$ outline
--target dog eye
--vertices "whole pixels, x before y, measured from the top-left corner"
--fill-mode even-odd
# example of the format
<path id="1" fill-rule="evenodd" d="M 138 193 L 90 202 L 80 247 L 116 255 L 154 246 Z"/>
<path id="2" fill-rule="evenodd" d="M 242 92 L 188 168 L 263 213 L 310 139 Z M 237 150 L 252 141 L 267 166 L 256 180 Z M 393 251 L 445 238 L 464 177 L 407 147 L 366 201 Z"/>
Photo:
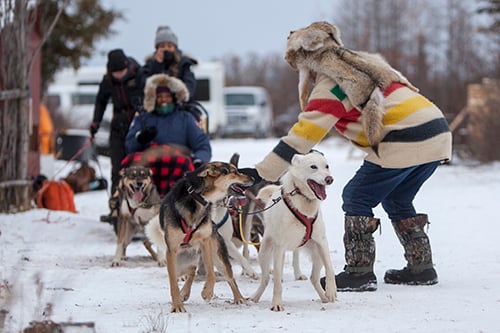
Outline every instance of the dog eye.
<path id="1" fill-rule="evenodd" d="M 229 170 L 225 168 L 223 168 L 222 167 L 221 172 L 223 175 L 227 175 L 229 172 Z"/>
<path id="2" fill-rule="evenodd" d="M 317 170 L 319 168 L 315 165 L 311 165 L 310 168 L 314 170 Z"/>

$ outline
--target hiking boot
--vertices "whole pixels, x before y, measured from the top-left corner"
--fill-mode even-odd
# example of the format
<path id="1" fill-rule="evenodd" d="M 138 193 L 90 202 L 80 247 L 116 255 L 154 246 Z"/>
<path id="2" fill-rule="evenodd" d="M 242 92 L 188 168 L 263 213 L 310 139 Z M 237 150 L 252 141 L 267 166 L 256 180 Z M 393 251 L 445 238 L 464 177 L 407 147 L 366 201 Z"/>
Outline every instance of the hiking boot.
<path id="1" fill-rule="evenodd" d="M 390 284 L 420 285 L 433 285 L 438 283 L 438 279 L 437 274 L 434 268 L 425 269 L 419 272 L 413 272 L 407 267 L 400 270 L 393 269 L 386 271 L 384 278 L 384 282 Z"/>
<path id="2" fill-rule="evenodd" d="M 114 216 L 111 214 L 107 215 L 101 215 L 100 217 L 100 221 L 103 222 L 108 223 L 113 225 L 117 223 L 117 216 Z"/>
<path id="3" fill-rule="evenodd" d="M 423 229 L 428 223 L 427 215 L 423 214 L 419 214 L 414 217 L 407 218 L 399 221 L 392 221 L 393 226 L 400 241 L 404 248 L 405 252 L 404 256 L 408 263 L 406 267 L 400 270 L 393 269 L 386 271 L 384 278 L 385 282 L 391 284 L 424 285 L 432 285 L 438 283 L 437 273 L 433 267 L 432 258 L 432 254 L 429 240 Z"/>
<path id="4" fill-rule="evenodd" d="M 377 288 L 377 279 L 373 272 L 373 267 L 375 259 L 375 242 L 372 235 L 378 228 L 380 220 L 376 218 L 367 216 L 345 216 L 345 224 L 343 241 L 344 241 L 346 265 L 343 272 L 336 275 L 337 291 L 375 291 Z M 325 278 L 321 278 L 320 282 L 323 287 L 325 284 Z"/>
<path id="5" fill-rule="evenodd" d="M 342 292 L 354 292 L 377 291 L 377 280 L 375 275 L 373 272 L 359 273 L 352 273 L 344 271 L 335 276 L 335 280 L 336 278 L 337 291 Z M 325 277 L 321 277 L 320 282 L 321 286 L 325 289 Z"/>
<path id="6" fill-rule="evenodd" d="M 115 196 L 109 198 L 108 203 L 110 209 L 110 213 L 107 215 L 101 215 L 100 217 L 100 221 L 103 222 L 108 223 L 114 226 L 116 226 L 117 223 L 118 213 L 120 202 L 119 197 Z"/>

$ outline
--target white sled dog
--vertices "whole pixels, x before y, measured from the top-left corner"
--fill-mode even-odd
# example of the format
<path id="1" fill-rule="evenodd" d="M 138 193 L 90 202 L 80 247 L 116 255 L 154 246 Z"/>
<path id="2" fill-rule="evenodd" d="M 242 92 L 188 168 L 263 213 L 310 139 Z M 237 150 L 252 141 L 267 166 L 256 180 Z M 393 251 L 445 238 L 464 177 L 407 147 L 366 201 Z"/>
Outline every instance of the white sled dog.
<path id="1" fill-rule="evenodd" d="M 271 311 L 283 311 L 282 296 L 282 280 L 285 251 L 294 250 L 301 247 L 311 253 L 312 269 L 310 280 L 322 302 L 335 302 L 337 292 L 334 273 L 329 255 L 329 248 L 320 207 L 321 201 L 326 199 L 326 186 L 333 183 L 333 178 L 330 173 L 328 163 L 323 154 L 317 151 L 313 151 L 305 155 L 294 154 L 290 167 L 280 180 L 281 185 L 269 185 L 260 190 L 258 196 L 270 208 L 264 211 L 264 233 L 259 252 L 258 257 L 262 273 L 260 286 L 250 300 L 258 302 L 270 280 L 271 260 L 273 261 L 273 275 L 274 287 Z M 326 279 L 326 287 L 324 291 L 320 284 L 320 271 L 323 266 L 325 267 Z M 274 202 L 278 202 L 271 207 Z"/>

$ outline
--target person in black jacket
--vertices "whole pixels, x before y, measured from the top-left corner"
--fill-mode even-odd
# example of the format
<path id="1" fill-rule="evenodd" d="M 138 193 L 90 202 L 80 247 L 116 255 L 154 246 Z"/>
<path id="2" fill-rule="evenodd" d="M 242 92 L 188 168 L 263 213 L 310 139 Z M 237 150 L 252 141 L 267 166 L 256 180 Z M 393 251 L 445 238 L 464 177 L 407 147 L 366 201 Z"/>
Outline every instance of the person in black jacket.
<path id="1" fill-rule="evenodd" d="M 111 98 L 113 106 L 113 115 L 111 123 L 109 142 L 110 143 L 111 175 L 111 193 L 114 193 L 119 181 L 119 174 L 122 159 L 126 156 L 125 147 L 125 139 L 131 122 L 136 111 L 140 111 L 143 102 L 144 86 L 145 79 L 143 70 L 136 60 L 130 57 L 127 57 L 122 49 L 114 49 L 108 53 L 107 71 L 100 84 L 94 108 L 94 113 L 92 122 L 90 126 L 90 134 L 92 139 L 97 133 L 109 100 Z M 114 204 L 110 198 L 110 207 L 113 212 Z"/>
<path id="2" fill-rule="evenodd" d="M 169 26 L 158 26 L 155 37 L 155 51 L 153 55 L 147 59 L 144 68 L 144 73 L 146 77 L 156 74 L 165 74 L 179 79 L 184 82 L 189 92 L 190 97 L 194 99 L 196 87 L 196 80 L 194 74 L 191 69 L 191 66 L 197 64 L 196 60 L 184 54 L 178 47 L 178 38 Z"/>

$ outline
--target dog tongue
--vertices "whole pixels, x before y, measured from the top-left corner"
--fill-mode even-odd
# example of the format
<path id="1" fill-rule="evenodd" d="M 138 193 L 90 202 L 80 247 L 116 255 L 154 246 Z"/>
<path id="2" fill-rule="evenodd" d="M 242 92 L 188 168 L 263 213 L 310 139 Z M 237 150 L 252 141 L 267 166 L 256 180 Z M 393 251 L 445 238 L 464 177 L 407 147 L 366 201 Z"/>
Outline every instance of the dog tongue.
<path id="1" fill-rule="evenodd" d="M 134 192 L 133 196 L 136 201 L 141 201 L 143 199 L 144 195 L 143 191 L 137 190 L 135 191 Z"/>
<path id="2" fill-rule="evenodd" d="M 324 185 L 319 184 L 311 180 L 308 180 L 307 182 L 309 186 L 314 193 L 316 197 L 320 200 L 325 200 L 327 196 L 326 191 L 326 186 Z"/>

